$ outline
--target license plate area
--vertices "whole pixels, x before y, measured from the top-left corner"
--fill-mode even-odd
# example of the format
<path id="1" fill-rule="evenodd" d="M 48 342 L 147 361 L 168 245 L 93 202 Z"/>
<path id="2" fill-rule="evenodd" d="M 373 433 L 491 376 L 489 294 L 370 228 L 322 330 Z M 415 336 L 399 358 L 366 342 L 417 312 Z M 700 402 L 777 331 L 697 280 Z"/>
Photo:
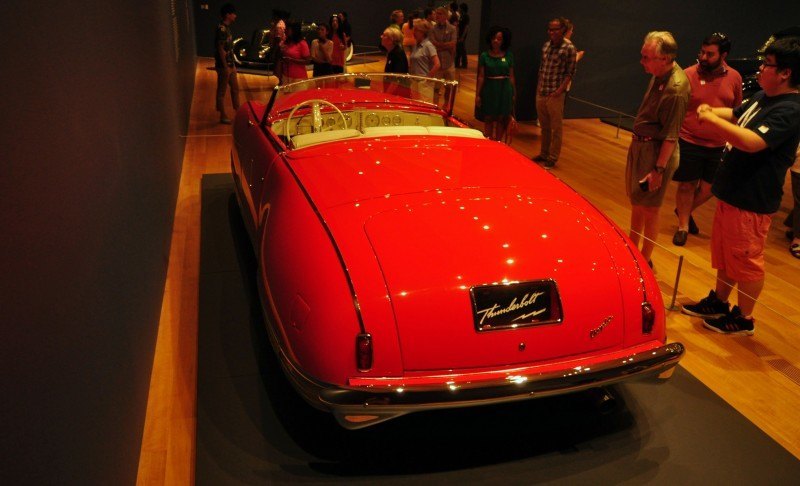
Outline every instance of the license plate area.
<path id="1" fill-rule="evenodd" d="M 550 279 L 506 284 L 478 286 L 470 288 L 475 329 L 480 332 L 559 323 L 563 320 L 562 308 L 556 282 Z"/>

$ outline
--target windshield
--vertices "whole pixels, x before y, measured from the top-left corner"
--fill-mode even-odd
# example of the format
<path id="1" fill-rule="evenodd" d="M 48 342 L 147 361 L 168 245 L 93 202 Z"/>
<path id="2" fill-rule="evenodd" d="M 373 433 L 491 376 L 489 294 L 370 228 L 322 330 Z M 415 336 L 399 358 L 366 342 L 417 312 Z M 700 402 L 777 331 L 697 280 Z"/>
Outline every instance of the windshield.
<path id="1" fill-rule="evenodd" d="M 368 105 L 390 105 L 397 104 L 444 111 L 446 116 L 451 116 L 458 83 L 454 81 L 449 81 L 402 74 L 374 73 L 351 73 L 313 78 L 295 83 L 275 87 L 266 112 L 267 117 L 278 116 L 289 111 L 302 102 L 311 99 L 321 99 L 341 108 L 349 108 Z"/>

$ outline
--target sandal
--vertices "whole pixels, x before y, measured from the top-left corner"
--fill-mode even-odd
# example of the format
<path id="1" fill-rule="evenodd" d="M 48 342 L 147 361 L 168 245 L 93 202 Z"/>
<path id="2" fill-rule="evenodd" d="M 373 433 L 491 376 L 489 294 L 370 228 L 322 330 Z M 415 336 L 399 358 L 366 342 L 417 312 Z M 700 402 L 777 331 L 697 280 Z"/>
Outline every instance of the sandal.
<path id="1" fill-rule="evenodd" d="M 800 259 L 800 243 L 793 243 L 789 248 L 789 250 L 792 256 L 796 258 Z"/>

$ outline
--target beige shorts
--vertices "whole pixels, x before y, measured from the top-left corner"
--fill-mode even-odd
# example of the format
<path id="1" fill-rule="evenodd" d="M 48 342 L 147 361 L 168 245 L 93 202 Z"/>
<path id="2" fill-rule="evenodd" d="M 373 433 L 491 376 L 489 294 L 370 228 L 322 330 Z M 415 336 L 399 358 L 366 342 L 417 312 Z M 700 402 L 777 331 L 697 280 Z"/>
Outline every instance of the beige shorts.
<path id="1" fill-rule="evenodd" d="M 663 202 L 669 183 L 676 168 L 679 155 L 678 145 L 676 144 L 675 149 L 666 166 L 665 171 L 662 176 L 662 183 L 658 190 L 645 192 L 640 188 L 639 181 L 653 171 L 661 146 L 661 141 L 655 140 L 644 142 L 632 140 L 628 153 L 626 169 L 626 192 L 632 204 L 638 206 L 659 207 Z"/>

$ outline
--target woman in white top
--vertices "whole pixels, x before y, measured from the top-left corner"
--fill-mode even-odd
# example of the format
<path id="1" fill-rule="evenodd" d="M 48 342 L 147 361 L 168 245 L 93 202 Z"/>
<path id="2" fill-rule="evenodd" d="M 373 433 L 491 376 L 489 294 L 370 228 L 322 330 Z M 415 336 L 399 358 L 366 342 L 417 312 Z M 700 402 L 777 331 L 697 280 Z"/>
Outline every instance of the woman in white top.
<path id="1" fill-rule="evenodd" d="M 410 74 L 429 77 L 435 77 L 440 67 L 440 63 L 436 49 L 428 39 L 428 34 L 431 28 L 431 23 L 424 19 L 415 19 L 413 32 L 416 42 L 411 54 L 409 70 Z"/>
<path id="2" fill-rule="evenodd" d="M 436 49 L 428 39 L 428 34 L 431 28 L 431 23 L 424 19 L 415 19 L 413 32 L 417 44 L 413 47 L 409 61 L 409 73 L 417 76 L 436 77 L 440 67 L 440 63 Z M 422 81 L 416 83 L 416 89 L 423 100 L 430 102 L 434 102 L 434 90 L 433 86 L 430 82 Z"/>
<path id="3" fill-rule="evenodd" d="M 318 27 L 318 39 L 313 39 L 310 51 L 311 59 L 313 66 L 313 77 L 323 76 L 332 74 L 331 62 L 333 46 L 333 42 L 328 39 L 328 28 L 326 24 L 320 23 Z"/>

